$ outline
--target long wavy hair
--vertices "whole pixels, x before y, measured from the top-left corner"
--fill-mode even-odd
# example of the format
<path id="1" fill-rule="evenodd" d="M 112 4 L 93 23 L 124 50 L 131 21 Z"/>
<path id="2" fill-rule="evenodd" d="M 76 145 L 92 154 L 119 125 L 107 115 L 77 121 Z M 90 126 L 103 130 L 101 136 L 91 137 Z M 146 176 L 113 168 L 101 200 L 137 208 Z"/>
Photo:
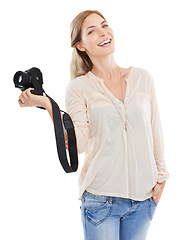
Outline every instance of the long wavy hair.
<path id="1" fill-rule="evenodd" d="M 70 26 L 71 38 L 71 47 L 74 48 L 73 50 L 71 62 L 70 67 L 70 76 L 71 80 L 75 79 L 77 77 L 85 74 L 92 69 L 93 65 L 93 64 L 86 52 L 80 51 L 80 50 L 76 48 L 76 43 L 80 41 L 81 41 L 81 30 L 82 24 L 86 17 L 94 13 L 98 14 L 100 16 L 105 20 L 106 20 L 102 14 L 99 11 L 95 10 L 87 10 L 78 14 L 72 21 Z"/>

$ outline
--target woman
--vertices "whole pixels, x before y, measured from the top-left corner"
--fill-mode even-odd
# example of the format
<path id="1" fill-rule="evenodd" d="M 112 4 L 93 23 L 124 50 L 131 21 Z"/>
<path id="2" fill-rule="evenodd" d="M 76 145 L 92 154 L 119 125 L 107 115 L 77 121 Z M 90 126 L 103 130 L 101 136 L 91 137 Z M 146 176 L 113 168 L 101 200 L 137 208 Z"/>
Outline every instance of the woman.
<path id="1" fill-rule="evenodd" d="M 85 240 L 114 240 L 145 239 L 151 222 L 165 185 L 165 181 L 169 178 L 164 159 L 164 149 L 162 131 L 152 76 L 149 72 L 141 68 L 131 67 L 127 69 L 118 66 L 114 59 L 114 35 L 106 20 L 99 11 L 84 11 L 77 15 L 71 24 L 71 45 L 74 49 L 71 66 L 71 80 L 66 89 L 66 111 L 71 117 L 74 123 L 77 140 L 78 153 L 85 152 L 85 161 L 79 178 L 81 209 Z M 21 93 L 19 100 L 20 106 L 41 106 L 46 108 L 52 117 L 51 103 L 47 97 L 32 95 L 29 89 Z"/>

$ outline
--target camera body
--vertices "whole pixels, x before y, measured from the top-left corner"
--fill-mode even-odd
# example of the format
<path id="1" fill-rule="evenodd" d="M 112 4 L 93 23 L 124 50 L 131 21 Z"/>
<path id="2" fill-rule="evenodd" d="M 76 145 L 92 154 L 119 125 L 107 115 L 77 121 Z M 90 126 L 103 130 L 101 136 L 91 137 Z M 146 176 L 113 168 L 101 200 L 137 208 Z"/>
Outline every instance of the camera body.
<path id="1" fill-rule="evenodd" d="M 43 89 L 42 87 L 43 83 L 43 79 L 41 71 L 38 68 L 34 67 L 30 69 L 23 72 L 21 71 L 16 72 L 14 76 L 14 81 L 15 87 L 21 89 L 21 91 L 23 91 L 29 88 L 33 88 L 35 90 L 31 90 L 31 93 L 37 95 L 43 95 L 44 90 Z"/>

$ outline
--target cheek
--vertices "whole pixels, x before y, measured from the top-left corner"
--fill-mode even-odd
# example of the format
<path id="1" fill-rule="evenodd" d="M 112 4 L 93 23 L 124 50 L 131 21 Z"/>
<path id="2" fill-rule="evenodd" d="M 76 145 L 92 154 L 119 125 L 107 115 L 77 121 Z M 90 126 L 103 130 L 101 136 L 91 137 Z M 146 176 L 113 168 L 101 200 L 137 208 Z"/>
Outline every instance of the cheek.
<path id="1" fill-rule="evenodd" d="M 109 29 L 109 34 L 113 37 L 114 37 L 114 33 L 112 29 Z"/>
<path id="2" fill-rule="evenodd" d="M 97 43 L 97 39 L 94 33 L 94 36 L 92 36 L 88 38 L 85 39 L 85 45 L 87 49 L 89 49 L 93 47 L 95 47 L 95 46 Z"/>

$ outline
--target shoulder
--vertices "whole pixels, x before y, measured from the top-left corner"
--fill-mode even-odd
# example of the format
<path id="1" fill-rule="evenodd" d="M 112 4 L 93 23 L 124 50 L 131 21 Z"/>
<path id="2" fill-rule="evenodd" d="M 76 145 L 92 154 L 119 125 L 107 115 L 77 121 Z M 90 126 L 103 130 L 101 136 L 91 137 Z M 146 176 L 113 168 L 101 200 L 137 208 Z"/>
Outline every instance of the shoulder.
<path id="1" fill-rule="evenodd" d="M 69 81 L 69 82 L 66 87 L 66 91 L 73 90 L 81 91 L 83 89 L 85 84 L 88 78 L 86 73 L 85 75 L 80 75 L 82 76 L 77 77 L 74 79 Z"/>
<path id="2" fill-rule="evenodd" d="M 149 70 L 148 70 L 144 68 L 138 67 L 134 67 L 133 69 L 135 74 L 140 75 L 140 76 L 145 77 L 152 78 L 152 75 Z"/>
<path id="3" fill-rule="evenodd" d="M 154 81 L 152 75 L 150 71 L 144 68 L 140 67 L 134 67 L 133 72 L 132 78 L 133 84 L 139 88 L 141 92 L 142 91 L 147 92 L 150 94 L 152 90 L 154 87 Z"/>
<path id="4" fill-rule="evenodd" d="M 87 75 L 87 74 L 83 75 L 82 75 L 73 79 L 74 80 L 70 80 L 67 86 L 77 85 L 80 84 L 84 83 L 84 81 L 88 78 Z"/>
<path id="5" fill-rule="evenodd" d="M 152 85 L 153 83 L 153 77 L 150 71 L 144 68 L 138 67 L 134 67 L 133 72 L 134 77 L 136 80 L 137 81 L 139 80 L 142 84 L 142 82 L 147 84 L 148 85 Z"/>

